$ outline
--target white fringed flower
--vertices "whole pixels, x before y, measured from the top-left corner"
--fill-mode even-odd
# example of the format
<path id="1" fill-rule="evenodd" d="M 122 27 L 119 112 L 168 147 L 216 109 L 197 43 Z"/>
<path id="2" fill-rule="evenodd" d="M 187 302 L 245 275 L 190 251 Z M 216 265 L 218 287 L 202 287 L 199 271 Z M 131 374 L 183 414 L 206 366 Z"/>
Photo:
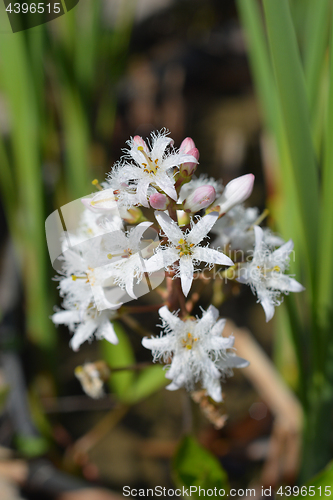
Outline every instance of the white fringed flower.
<path id="1" fill-rule="evenodd" d="M 144 246 L 141 240 L 144 232 L 153 224 L 149 222 L 143 222 L 126 233 L 119 231 L 115 232 L 113 236 L 113 242 L 110 242 L 109 251 L 109 259 L 118 259 L 95 270 L 94 275 L 96 285 L 103 286 L 112 278 L 113 283 L 118 285 L 121 289 L 126 290 L 127 294 L 134 299 L 137 298 L 133 289 L 135 283 L 140 283 L 145 272 L 147 272 L 146 265 L 146 260 L 142 257 L 153 254 L 154 244 Z"/>
<path id="2" fill-rule="evenodd" d="M 120 163 L 114 167 L 110 174 L 109 182 L 112 187 L 116 181 L 121 187 L 121 183 L 130 189 L 138 202 L 145 207 L 149 207 L 148 200 L 149 194 L 148 190 L 149 186 L 160 189 L 172 199 L 177 201 L 177 194 L 174 185 L 175 183 L 171 169 L 183 163 L 190 162 L 198 163 L 198 161 L 194 156 L 172 150 L 168 152 L 165 150 L 173 145 L 173 140 L 167 136 L 168 132 L 162 131 L 158 134 L 152 133 L 152 145 L 151 150 L 140 136 L 136 136 L 128 142 L 129 148 L 126 152 L 126 159 L 134 159 L 135 165 L 124 162 Z M 119 187 L 119 200 L 121 203 L 121 193 L 122 189 Z"/>
<path id="3" fill-rule="evenodd" d="M 273 251 L 265 240 L 265 236 L 263 230 L 258 226 L 254 226 L 255 240 L 255 246 L 252 260 L 243 265 L 239 270 L 240 276 L 236 279 L 240 282 L 250 285 L 252 290 L 257 296 L 265 312 L 267 323 L 273 316 L 275 311 L 274 307 L 282 302 L 281 293 L 300 292 L 305 288 L 293 278 L 287 275 L 283 274 L 289 265 L 289 255 L 293 249 L 293 241 L 290 240 L 279 248 Z"/>
<path id="4" fill-rule="evenodd" d="M 88 268 L 86 263 L 82 256 L 75 250 L 67 249 L 64 253 L 65 258 L 64 265 L 64 276 L 60 278 L 59 288 L 61 296 L 64 297 L 63 305 L 64 309 L 57 312 L 52 316 L 52 321 L 56 324 L 65 324 L 73 334 L 70 344 L 73 350 L 77 351 L 82 343 L 92 338 L 93 334 L 99 339 L 104 338 L 114 344 L 118 343 L 118 339 L 109 320 L 116 316 L 116 310 L 122 305 L 109 303 L 102 293 L 102 290 L 96 290 L 94 295 L 91 284 L 94 280 L 93 275 L 93 270 Z M 104 303 L 109 309 L 99 312 L 96 306 L 95 296 L 98 292 L 101 294 L 100 301 Z"/>
<path id="5" fill-rule="evenodd" d="M 117 344 L 118 340 L 112 324 L 110 320 L 116 317 L 117 313 L 110 309 L 100 312 L 93 306 L 92 301 L 88 303 L 78 305 L 78 308 L 61 310 L 52 315 L 52 320 L 56 325 L 60 324 L 64 324 L 68 326 L 69 330 L 73 332 L 73 336 L 70 342 L 71 347 L 74 351 L 78 351 L 81 344 L 88 340 L 90 341 L 94 334 L 97 339 L 105 339 L 113 344 Z"/>
<path id="6" fill-rule="evenodd" d="M 196 382 L 201 381 L 202 387 L 206 389 L 209 396 L 218 402 L 222 401 L 222 395 L 220 379 L 227 375 L 232 374 L 232 367 L 246 367 L 249 363 L 228 350 L 232 348 L 234 343 L 234 337 L 223 337 L 222 333 L 225 323 L 224 319 L 218 320 L 218 310 L 211 305 L 203 314 L 201 319 L 188 319 L 183 321 L 173 314 L 164 306 L 159 310 L 159 314 L 163 321 L 163 327 L 166 335 L 149 339 L 145 337 L 142 341 L 144 347 L 151 350 L 155 361 L 161 360 L 167 363 L 171 361 L 170 367 L 165 376 L 173 382 L 166 389 L 176 390 L 184 386 L 189 390 L 193 390 Z"/>
<path id="7" fill-rule="evenodd" d="M 195 266 L 201 262 L 205 262 L 210 266 L 217 264 L 227 266 L 233 265 L 232 260 L 224 254 L 216 250 L 198 245 L 205 238 L 215 223 L 218 217 L 218 212 L 213 212 L 203 217 L 194 225 L 188 233 L 184 233 L 176 223 L 165 213 L 156 211 L 155 216 L 159 224 L 169 241 L 167 246 L 160 246 L 155 254 L 147 262 L 147 269 L 150 273 L 163 268 L 167 270 L 171 265 L 181 280 L 182 289 L 185 296 L 187 296 L 192 284 Z"/>
<path id="8" fill-rule="evenodd" d="M 246 253 L 253 250 L 254 244 L 255 242 L 254 227 L 259 216 L 259 209 L 255 207 L 246 208 L 241 204 L 235 206 L 222 217 L 217 222 L 214 226 L 214 232 L 217 236 L 213 241 L 214 244 L 222 247 L 223 248 L 229 245 L 230 250 L 240 250 Z M 282 238 L 271 232 L 269 228 L 264 228 L 265 238 L 266 243 L 270 246 L 275 247 L 282 245 L 284 242 Z"/>
<path id="9" fill-rule="evenodd" d="M 62 260 L 62 274 L 59 278 L 59 284 L 60 296 L 64 298 L 63 303 L 63 309 L 53 314 L 52 319 L 55 324 L 65 324 L 73 334 L 70 344 L 74 350 L 78 350 L 80 345 L 87 340 L 91 340 L 94 334 L 99 339 L 104 338 L 114 344 L 119 343 L 109 319 L 116 317 L 116 311 L 121 305 L 121 291 L 117 286 L 113 295 L 114 303 L 109 301 L 105 296 L 102 287 L 96 285 L 92 262 L 99 262 L 100 256 L 106 253 L 106 246 L 114 231 L 119 231 L 119 227 L 122 223 L 119 217 L 101 218 L 89 210 L 85 210 L 81 217 L 78 229 L 75 234 L 69 234 L 62 244 L 63 255 Z M 100 313 L 99 309 L 107 309 Z"/>

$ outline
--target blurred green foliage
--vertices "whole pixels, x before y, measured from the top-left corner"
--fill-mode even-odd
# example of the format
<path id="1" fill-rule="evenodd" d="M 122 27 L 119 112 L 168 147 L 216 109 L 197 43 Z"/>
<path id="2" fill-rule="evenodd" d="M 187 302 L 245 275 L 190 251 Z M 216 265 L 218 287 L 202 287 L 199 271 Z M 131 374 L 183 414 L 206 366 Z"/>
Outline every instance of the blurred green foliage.
<path id="1" fill-rule="evenodd" d="M 200 498 L 203 494 L 199 495 L 199 487 L 205 490 L 217 488 L 217 494 L 213 497 L 224 496 L 218 494 L 218 490 L 223 490 L 228 497 L 229 487 L 227 475 L 217 459 L 207 450 L 200 445 L 192 436 L 185 436 L 180 443 L 173 460 L 173 472 L 175 484 L 179 488 L 185 488 L 196 487 L 197 489 L 191 496 L 195 498 Z"/>
<path id="2" fill-rule="evenodd" d="M 12 34 L 5 14 L 0 21 L 0 91 L 8 115 L 0 139 L 0 188 L 9 229 L 14 242 L 23 280 L 28 337 L 41 348 L 51 351 L 56 343 L 55 331 L 49 318 L 54 303 L 49 284 L 50 268 L 46 247 L 44 224 L 47 215 L 59 206 L 91 192 L 91 181 L 94 177 L 92 152 L 95 141 L 107 142 L 112 135 L 115 113 L 115 86 L 126 65 L 126 57 L 133 21 L 133 0 L 122 0 L 114 24 L 110 27 L 102 12 L 102 2 L 82 2 L 68 13 L 52 22 L 24 31 Z"/>
<path id="3" fill-rule="evenodd" d="M 253 75 L 264 119 L 266 132 L 274 141 L 277 155 L 271 158 L 277 190 L 270 201 L 272 211 L 282 233 L 286 239 L 293 238 L 298 262 L 291 262 L 291 268 L 306 286 L 306 292 L 298 297 L 288 297 L 286 301 L 288 316 L 282 323 L 293 340 L 295 354 L 298 364 L 298 392 L 303 404 L 305 418 L 301 478 L 306 479 L 322 468 L 332 456 L 331 443 L 332 434 L 331 425 L 333 398 L 332 356 L 333 352 L 333 263 L 331 258 L 333 250 L 333 151 L 333 89 L 332 2 L 328 0 L 320 2 L 293 0 L 237 0 L 240 16 L 246 32 Z"/>

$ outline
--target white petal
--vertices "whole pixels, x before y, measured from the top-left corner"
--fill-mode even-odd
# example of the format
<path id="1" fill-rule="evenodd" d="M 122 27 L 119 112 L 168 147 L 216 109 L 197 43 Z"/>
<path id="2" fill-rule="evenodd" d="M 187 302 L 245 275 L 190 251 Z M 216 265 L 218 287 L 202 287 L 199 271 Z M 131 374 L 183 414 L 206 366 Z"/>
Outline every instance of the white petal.
<path id="1" fill-rule="evenodd" d="M 145 348 L 150 350 L 159 352 L 161 354 L 169 350 L 171 350 L 170 345 L 170 340 L 169 336 L 165 335 L 164 335 L 160 337 L 151 337 L 153 338 L 144 337 L 142 340 L 142 344 Z"/>
<path id="2" fill-rule="evenodd" d="M 88 321 L 81 323 L 76 330 L 70 342 L 71 347 L 75 351 L 77 351 L 82 343 L 91 338 L 92 335 L 96 329 L 97 326 L 95 321 L 91 320 L 88 320 Z"/>
<path id="3" fill-rule="evenodd" d="M 233 368 L 244 368 L 250 365 L 249 361 L 248 361 L 243 358 L 239 357 L 236 355 L 232 353 L 227 353 L 227 357 L 222 360 L 220 364 L 222 369 L 224 368 L 222 367 Z"/>
<path id="4" fill-rule="evenodd" d="M 145 261 L 145 268 L 147 272 L 151 273 L 161 269 L 169 267 L 172 264 L 179 258 L 178 252 L 173 248 L 168 248 L 164 250 L 160 250 L 154 255 L 149 259 Z"/>
<path id="5" fill-rule="evenodd" d="M 175 315 L 171 313 L 167 307 L 168 306 L 164 306 L 158 310 L 159 314 L 162 319 L 168 324 L 171 329 L 175 331 L 180 327 L 182 326 L 183 322 Z"/>
<path id="6" fill-rule="evenodd" d="M 239 277 L 235 279 L 240 283 L 246 284 L 250 281 L 251 275 L 251 266 L 244 264 L 246 265 L 242 265 L 238 270 Z"/>
<path id="7" fill-rule="evenodd" d="M 137 296 L 135 295 L 133 290 L 134 286 L 133 276 L 128 276 L 126 280 L 125 288 L 128 295 L 133 299 L 137 299 Z"/>
<path id="8" fill-rule="evenodd" d="M 170 197 L 174 200 L 176 201 L 177 199 L 177 194 L 176 190 L 174 186 L 174 181 L 165 175 L 163 177 L 161 176 L 156 180 L 156 184 Z"/>
<path id="9" fill-rule="evenodd" d="M 130 154 L 136 163 L 141 167 L 143 166 L 143 163 L 147 163 L 146 157 L 142 154 L 142 152 L 137 149 L 137 146 L 135 146 L 130 150 Z M 149 156 L 149 152 L 148 150 L 148 154 Z"/>
<path id="10" fill-rule="evenodd" d="M 174 141 L 171 138 L 164 135 L 160 135 L 154 142 L 153 147 L 151 151 L 151 157 L 153 162 L 157 159 L 161 160 L 167 146 L 172 145 Z"/>
<path id="11" fill-rule="evenodd" d="M 181 284 L 184 295 L 187 296 L 191 287 L 193 279 L 193 274 L 194 270 L 192 261 L 191 257 L 185 256 L 184 256 L 180 258 L 180 267 L 179 265 L 180 272 Z"/>
<path id="12" fill-rule="evenodd" d="M 63 310 L 65 311 L 60 311 L 53 314 L 51 318 L 52 320 L 55 324 L 71 324 L 76 323 L 80 321 L 80 315 L 79 311 L 74 310 L 74 311 L 67 310 L 69 311 L 67 311 Z"/>
<path id="13" fill-rule="evenodd" d="M 116 334 L 112 324 L 109 320 L 106 320 L 101 323 L 96 333 L 97 338 L 103 338 L 113 344 L 118 344 L 119 341 Z"/>
<path id="14" fill-rule="evenodd" d="M 175 382 L 173 382 L 171 383 L 165 387 L 167 390 L 172 391 L 178 390 L 181 386 L 177 385 Z"/>
<path id="15" fill-rule="evenodd" d="M 208 309 L 203 313 L 202 317 L 198 322 L 196 326 L 199 332 L 200 331 L 205 332 L 213 327 L 217 320 L 219 315 L 219 311 L 214 306 L 210 305 Z"/>
<path id="16" fill-rule="evenodd" d="M 218 402 L 222 402 L 222 395 L 221 384 L 219 379 L 212 379 L 208 381 L 207 382 L 204 386 L 206 389 L 208 394 L 214 401 Z"/>
<path id="17" fill-rule="evenodd" d="M 278 290 L 282 292 L 301 292 L 306 289 L 298 282 L 294 279 L 286 275 L 281 274 L 277 274 L 277 276 L 273 277 L 267 278 L 266 283 L 266 287 Z"/>
<path id="18" fill-rule="evenodd" d="M 203 247 L 197 247 L 193 250 L 192 257 L 199 260 L 209 264 L 213 264 L 215 263 L 220 265 L 231 266 L 233 265 L 233 261 L 227 256 L 223 253 L 216 250 Z"/>
<path id="19" fill-rule="evenodd" d="M 117 207 L 117 203 L 114 196 L 112 187 L 104 190 L 97 193 L 90 202 L 91 207 L 90 208 L 92 209 L 108 211 Z"/>
<path id="20" fill-rule="evenodd" d="M 275 310 L 274 305 L 270 299 L 268 295 L 266 295 L 262 294 L 261 298 L 258 293 L 258 297 L 263 308 L 265 313 L 266 318 L 266 322 L 270 321 L 274 315 Z"/>
<path id="21" fill-rule="evenodd" d="M 218 216 L 218 212 L 213 212 L 201 218 L 194 226 L 191 230 L 186 239 L 191 244 L 198 244 L 209 232 L 217 220 Z"/>
<path id="22" fill-rule="evenodd" d="M 226 319 L 219 319 L 214 325 L 211 330 L 211 334 L 214 335 L 221 335 L 224 329 L 226 323 Z M 229 338 L 231 338 L 230 336 Z"/>
<path id="23" fill-rule="evenodd" d="M 145 179 L 141 179 L 138 181 L 136 193 L 139 201 L 142 205 L 148 208 L 149 208 L 149 204 L 147 198 L 147 191 L 150 183 L 150 179 L 144 178 Z"/>
<path id="24" fill-rule="evenodd" d="M 217 351 L 225 350 L 232 347 L 233 343 L 233 342 L 232 338 L 228 337 L 216 336 L 207 336 L 207 338 L 205 338 L 205 349 L 207 349 L 207 351 Z"/>
<path id="25" fill-rule="evenodd" d="M 283 265 L 288 257 L 294 246 L 293 240 L 290 239 L 290 240 L 283 245 L 272 253 L 270 257 L 271 261 L 274 262 L 275 265 L 279 265 L 279 263 Z"/>
<path id="26" fill-rule="evenodd" d="M 119 287 L 115 286 L 112 294 L 109 293 L 106 285 L 104 290 L 104 287 L 100 285 L 94 284 L 91 288 L 93 295 L 95 303 L 96 308 L 100 311 L 107 309 L 117 310 L 122 304 L 118 301 L 122 298 L 123 292 Z M 115 302 L 110 302 L 111 295 Z M 105 293 L 108 293 L 108 297 L 106 297 Z"/>
<path id="27" fill-rule="evenodd" d="M 139 247 L 140 241 L 142 237 L 142 236 L 148 227 L 150 227 L 153 223 L 148 221 L 147 222 L 143 222 L 141 223 L 133 229 L 131 230 L 128 238 L 129 248 L 130 248 L 137 251 Z"/>
<path id="28" fill-rule="evenodd" d="M 178 226 L 168 215 L 163 212 L 155 211 L 155 217 L 163 231 L 170 241 L 175 245 L 179 245 L 179 240 L 185 238 L 181 230 Z"/>
<path id="29" fill-rule="evenodd" d="M 264 235 L 264 233 L 261 227 L 257 226 L 254 226 L 255 240 L 255 249 L 254 253 L 255 255 L 258 251 L 260 254 Z"/>
<path id="30" fill-rule="evenodd" d="M 198 161 L 194 156 L 180 153 L 181 154 L 175 154 L 171 155 L 164 160 L 163 162 L 163 166 L 165 170 L 174 166 L 178 166 L 184 163 L 198 163 Z"/>

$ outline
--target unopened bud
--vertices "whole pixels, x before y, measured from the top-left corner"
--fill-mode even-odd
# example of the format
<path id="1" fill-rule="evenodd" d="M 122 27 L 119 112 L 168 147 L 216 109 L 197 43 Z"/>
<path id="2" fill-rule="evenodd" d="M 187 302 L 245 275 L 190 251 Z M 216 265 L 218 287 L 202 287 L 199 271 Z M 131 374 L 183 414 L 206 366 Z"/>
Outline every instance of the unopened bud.
<path id="1" fill-rule="evenodd" d="M 194 173 L 197 167 L 197 162 L 188 162 L 180 165 L 180 169 L 179 170 L 180 176 L 184 178 L 191 177 Z M 199 152 L 197 148 L 194 148 L 185 153 L 192 156 L 197 160 L 199 159 Z"/>
<path id="2" fill-rule="evenodd" d="M 162 210 L 162 211 L 166 210 L 170 202 L 170 200 L 165 194 L 159 193 L 153 193 L 149 198 L 149 202 L 151 207 L 157 210 Z"/>
<path id="3" fill-rule="evenodd" d="M 195 148 L 195 144 L 192 138 L 188 137 L 182 141 L 182 142 L 180 146 L 180 153 L 191 154 L 193 153 L 189 153 L 190 151 L 191 150 Z"/>
<path id="4" fill-rule="evenodd" d="M 213 186 L 209 185 L 205 185 L 200 187 L 199 187 L 193 192 L 188 196 L 183 205 L 185 212 L 192 213 L 198 212 L 200 210 L 207 207 L 213 203 L 216 197 L 216 192 Z"/>
<path id="5" fill-rule="evenodd" d="M 243 202 L 251 195 L 255 178 L 253 174 L 247 174 L 232 180 L 226 186 L 220 198 L 216 201 L 216 205 L 219 205 L 220 209 L 220 214 L 223 214 L 235 206 Z"/>

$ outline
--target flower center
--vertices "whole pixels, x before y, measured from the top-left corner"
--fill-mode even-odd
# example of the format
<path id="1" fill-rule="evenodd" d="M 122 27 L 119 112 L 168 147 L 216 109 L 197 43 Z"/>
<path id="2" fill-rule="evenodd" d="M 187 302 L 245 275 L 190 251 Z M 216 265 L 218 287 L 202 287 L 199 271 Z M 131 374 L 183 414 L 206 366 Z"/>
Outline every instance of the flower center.
<path id="1" fill-rule="evenodd" d="M 198 340 L 198 338 L 193 338 L 192 334 L 188 332 L 186 338 L 184 339 L 182 339 L 182 343 L 183 347 L 189 350 L 191 350 L 193 346 Z"/>
<path id="2" fill-rule="evenodd" d="M 94 269 L 88 266 L 88 271 L 82 276 L 78 276 L 74 274 L 71 274 L 72 280 L 75 281 L 79 279 L 83 279 L 86 280 L 85 283 L 89 283 L 92 285 L 94 284 L 95 280 L 95 278 L 93 274 Z"/>
<path id="3" fill-rule="evenodd" d="M 151 174 L 156 174 L 158 169 L 159 169 L 158 160 L 159 159 L 155 159 L 154 163 L 152 160 L 147 154 L 142 146 L 139 146 L 138 149 L 143 155 L 147 162 L 148 163 L 141 163 L 141 164 L 144 168 L 144 172 Z"/>
<path id="4" fill-rule="evenodd" d="M 176 246 L 176 249 L 179 250 L 179 256 L 181 257 L 184 255 L 191 255 L 192 253 L 191 249 L 195 246 L 193 243 L 190 244 L 186 242 L 187 241 L 182 238 L 181 238 L 178 243 L 178 246 Z"/>
<path id="5" fill-rule="evenodd" d="M 132 254 L 132 250 L 129 248 L 125 249 L 124 248 L 122 258 L 129 258 Z"/>
<path id="6" fill-rule="evenodd" d="M 264 266 L 259 266 L 258 264 L 257 268 L 260 275 L 260 277 L 262 277 L 266 278 L 267 274 L 267 273 L 276 272 L 280 272 L 281 270 L 279 266 L 275 266 L 271 268 L 267 268 Z"/>

